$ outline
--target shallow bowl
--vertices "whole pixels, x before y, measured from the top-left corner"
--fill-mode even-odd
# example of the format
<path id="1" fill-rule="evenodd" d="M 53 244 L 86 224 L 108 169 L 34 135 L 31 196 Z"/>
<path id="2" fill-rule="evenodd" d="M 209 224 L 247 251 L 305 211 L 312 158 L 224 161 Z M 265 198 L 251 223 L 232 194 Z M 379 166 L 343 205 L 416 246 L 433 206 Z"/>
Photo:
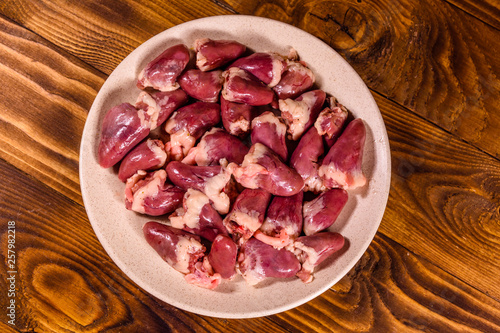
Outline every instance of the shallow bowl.
<path id="1" fill-rule="evenodd" d="M 351 270 L 369 246 L 380 224 L 387 202 L 390 183 L 390 153 L 386 129 L 379 110 L 368 88 L 349 64 L 329 46 L 317 38 L 293 26 L 269 19 L 249 16 L 230 15 L 203 18 L 175 26 L 151 38 L 136 49 L 119 64 L 106 81 L 99 92 L 90 110 L 85 126 L 81 143 L 80 162 L 80 177 L 82 194 L 88 217 L 99 240 L 109 255 L 119 268 L 139 286 L 156 297 L 178 308 L 203 315 L 226 318 L 246 318 L 270 315 L 296 307 L 320 295 L 336 283 Z M 156 219 L 127 211 L 124 206 L 124 184 L 119 181 L 113 168 L 104 169 L 99 166 L 97 160 L 97 150 L 102 120 L 108 109 L 123 102 L 134 103 L 140 91 L 136 86 L 137 75 L 146 64 L 168 47 L 180 43 L 192 46 L 195 39 L 205 37 L 216 39 L 235 39 L 255 51 L 272 51 L 287 55 L 291 46 L 316 74 L 316 83 L 321 89 L 334 96 L 357 118 L 363 118 L 367 127 L 367 135 L 363 161 L 363 170 L 369 181 L 365 187 L 350 193 L 349 200 L 335 224 L 329 230 L 342 233 L 346 240 L 346 246 L 339 254 L 320 265 L 311 284 L 303 284 L 299 278 L 281 280 L 270 279 L 255 286 L 248 286 L 240 276 L 233 281 L 225 281 L 215 290 L 206 290 L 186 283 L 182 275 L 170 267 L 147 243 L 142 232 L 143 223 Z"/>

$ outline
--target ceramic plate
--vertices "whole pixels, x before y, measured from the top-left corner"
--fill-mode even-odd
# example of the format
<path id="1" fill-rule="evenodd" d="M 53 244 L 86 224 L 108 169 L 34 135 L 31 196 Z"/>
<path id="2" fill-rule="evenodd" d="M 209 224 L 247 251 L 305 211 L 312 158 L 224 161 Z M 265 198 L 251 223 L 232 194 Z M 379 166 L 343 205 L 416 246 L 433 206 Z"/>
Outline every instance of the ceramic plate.
<path id="1" fill-rule="evenodd" d="M 246 318 L 270 315 L 296 307 L 320 295 L 337 282 L 356 264 L 371 242 L 380 224 L 387 202 L 390 183 L 390 155 L 387 134 L 380 112 L 371 94 L 361 79 L 345 60 L 325 43 L 313 36 L 293 26 L 269 19 L 246 16 L 217 16 L 195 20 L 176 26 L 157 35 L 140 46 L 122 61 L 105 82 L 94 101 L 86 122 L 81 143 L 80 162 L 80 179 L 83 198 L 89 219 L 98 238 L 109 255 L 124 273 L 142 288 L 158 298 L 181 309 L 203 315 L 227 318 Z M 136 78 L 142 68 L 166 48 L 181 42 L 191 47 L 195 39 L 203 37 L 218 39 L 235 39 L 255 51 L 272 51 L 287 55 L 291 46 L 296 49 L 301 59 L 307 62 L 316 76 L 318 86 L 329 94 L 333 95 L 356 117 L 362 118 L 367 126 L 367 135 L 364 155 L 363 170 L 369 180 L 368 185 L 352 194 L 337 222 L 329 230 L 339 232 L 346 238 L 347 244 L 341 254 L 323 263 L 319 268 L 312 283 L 304 284 L 297 278 L 284 280 L 270 279 L 261 283 L 255 287 L 247 285 L 241 277 L 233 281 L 225 281 L 215 290 L 206 290 L 186 283 L 182 275 L 173 269 L 147 244 L 142 232 L 142 225 L 153 218 L 140 215 L 124 209 L 124 184 L 119 181 L 113 168 L 104 169 L 99 166 L 97 160 L 97 150 L 102 120 L 108 109 L 123 102 L 134 103 L 140 91 L 136 87 Z"/>

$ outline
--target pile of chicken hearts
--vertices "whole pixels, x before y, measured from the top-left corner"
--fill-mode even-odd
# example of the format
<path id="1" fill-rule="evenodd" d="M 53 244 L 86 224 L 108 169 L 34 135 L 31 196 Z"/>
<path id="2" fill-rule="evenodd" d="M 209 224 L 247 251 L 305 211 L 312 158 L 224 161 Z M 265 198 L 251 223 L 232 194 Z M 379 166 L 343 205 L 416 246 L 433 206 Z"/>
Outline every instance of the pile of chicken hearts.
<path id="1" fill-rule="evenodd" d="M 171 46 L 145 66 L 139 74 L 137 86 L 141 91 L 135 104 L 125 103 L 112 107 L 104 116 L 98 150 L 98 162 L 103 168 L 118 167 L 118 176 L 125 184 L 125 207 L 135 212 L 151 216 L 168 216 L 169 224 L 151 221 L 142 227 L 146 240 L 167 263 L 183 274 L 187 283 L 214 290 L 223 280 L 229 280 L 240 274 L 252 286 L 267 278 L 288 278 L 296 276 L 306 283 L 312 282 L 315 267 L 345 246 L 342 234 L 327 230 L 336 220 L 348 199 L 348 190 L 366 185 L 366 179 L 361 170 L 366 127 L 360 118 L 350 120 L 348 111 L 333 97 L 314 87 L 315 75 L 292 48 L 287 56 L 271 52 L 253 52 L 237 41 L 203 39 L 195 40 L 192 51 L 184 44 Z"/>

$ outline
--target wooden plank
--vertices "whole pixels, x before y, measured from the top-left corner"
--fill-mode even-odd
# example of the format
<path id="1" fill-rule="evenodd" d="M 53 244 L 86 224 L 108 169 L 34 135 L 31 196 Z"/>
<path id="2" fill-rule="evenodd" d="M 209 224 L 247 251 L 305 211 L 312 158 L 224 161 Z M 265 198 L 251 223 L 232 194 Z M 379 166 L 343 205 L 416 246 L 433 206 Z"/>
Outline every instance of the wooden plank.
<path id="1" fill-rule="evenodd" d="M 393 154 L 393 179 L 388 211 L 381 230 L 385 234 L 412 250 L 460 277 L 472 285 L 498 298 L 500 293 L 499 289 L 489 290 L 489 285 L 494 285 L 499 266 L 499 250 L 494 238 L 500 234 L 494 221 L 499 219 L 495 207 L 499 207 L 498 188 L 499 170 L 498 161 L 460 141 L 398 105 L 376 94 L 378 103 L 384 115 L 390 137 Z M 0 154 L 6 160 L 77 202 L 81 202 L 77 168 L 78 148 L 85 115 L 103 79 L 99 74 L 61 55 L 32 34 L 4 20 L 5 28 L 0 35 L 4 40 L 1 45 L 6 55 L 2 60 L 1 74 L 9 78 L 5 84 L 0 101 L 4 111 L 0 117 L 2 123 Z M 476 255 L 483 258 L 492 255 L 494 264 L 486 267 L 479 267 L 469 272 L 469 265 L 475 266 L 471 261 Z M 457 232 L 454 219 L 460 222 L 458 233 L 467 238 L 449 240 Z M 484 213 L 479 217 L 475 215 L 473 205 L 480 204 Z M 441 189 L 441 198 L 435 198 L 436 192 L 430 194 L 425 192 L 431 189 Z M 424 227 L 432 220 L 439 233 Z M 73 71 L 78 73 L 79 82 L 68 79 Z M 429 140 L 428 132 L 437 137 L 436 142 Z M 468 225 L 474 230 L 481 230 L 481 236 L 469 230 Z M 61 69 L 50 67 L 56 64 L 65 64 Z M 37 47 L 38 53 L 28 52 L 33 47 Z M 18 91 L 30 91 L 20 97 Z M 420 244 L 429 244 L 428 248 L 423 249 Z M 32 112 L 34 104 L 39 112 Z M 60 70 L 67 74 L 63 75 L 56 74 Z M 16 74 L 23 69 L 26 74 Z M 53 81 L 61 76 L 61 82 Z M 477 255 L 477 248 L 483 250 Z"/>
<path id="2" fill-rule="evenodd" d="M 498 158 L 500 157 L 500 138 L 495 130 L 500 127 L 500 79 L 496 73 L 500 72 L 500 59 L 495 56 L 500 50 L 498 31 L 457 8 L 439 0 L 428 0 L 417 2 L 407 0 L 370 2 L 336 1 L 310 2 L 294 2 L 291 8 L 281 1 L 267 2 L 252 1 L 238 2 L 228 0 L 224 2 L 239 13 L 266 16 L 291 23 L 323 39 L 347 59 L 371 88 Z M 152 35 L 181 22 L 197 17 L 232 12 L 207 1 L 191 2 L 184 7 L 174 3 L 155 4 L 151 2 L 135 3 L 123 2 L 119 5 L 106 7 L 96 1 L 78 2 L 61 4 L 56 1 L 41 0 L 37 1 L 8 1 L 0 7 L 1 12 L 108 74 L 128 53 Z M 58 18 L 60 24 L 52 24 L 49 16 Z M 147 33 L 141 28 L 145 25 L 151 26 Z"/>
<path id="3" fill-rule="evenodd" d="M 5 323 L 3 322 L 4 321 L 0 322 L 0 330 L 3 332 L 7 333 L 14 332 L 18 332 L 15 328 L 15 326 Z"/>
<path id="4" fill-rule="evenodd" d="M 0 229 L 1 244 L 6 244 L 7 226 L 3 221 L 16 221 L 16 262 L 18 274 L 17 322 L 16 328 L 23 331 L 101 331 L 106 330 L 162 332 L 166 330 L 178 331 L 211 332 L 229 331 L 318 332 L 389 331 L 394 328 L 409 331 L 424 330 L 454 332 L 494 332 L 500 329 L 500 303 L 476 290 L 382 235 L 377 236 L 356 267 L 334 287 L 319 297 L 295 309 L 269 317 L 243 320 L 229 320 L 199 316 L 173 308 L 142 291 L 112 263 L 96 238 L 87 220 L 83 208 L 60 194 L 31 179 L 0 159 L 0 178 L 6 180 L 0 190 L 0 197 L 4 203 L 0 208 L 2 223 Z M 1 248 L 0 255 L 3 263 L 6 258 L 6 248 Z M 1 297 L 0 304 L 4 309 L 6 298 Z M 5 276 L 6 265 L 1 265 L 0 270 Z"/>
<path id="5" fill-rule="evenodd" d="M 498 332 L 500 328 L 500 303 L 469 286 L 420 257 L 413 254 L 398 244 L 379 234 L 354 269 L 338 283 L 320 297 L 294 309 L 274 316 L 275 320 L 284 326 L 288 325 L 295 332 L 415 332 L 419 331 L 432 332 Z"/>
<path id="6" fill-rule="evenodd" d="M 484 0 L 480 1 L 472 0 L 445 0 L 448 2 L 458 7 L 462 10 L 478 18 L 484 22 L 499 30 L 500 30 L 500 3 L 496 0 Z"/>
<path id="7" fill-rule="evenodd" d="M 268 328 L 274 332 L 288 332 L 268 318 L 258 318 L 241 321 L 235 320 L 226 321 L 197 315 L 179 310 L 149 295 L 128 279 L 110 259 L 98 241 L 90 225 L 83 207 L 26 175 L 0 159 L 0 178 L 3 182 L 0 188 L 0 244 L 7 245 L 8 233 L 8 221 L 15 221 L 16 285 L 16 330 L 53 332 L 102 331 L 159 332 L 171 331 L 178 332 L 218 332 L 226 328 L 258 331 Z M 0 253 L 1 263 L 7 263 L 7 246 L 2 246 Z M 0 302 L 1 309 L 6 309 L 8 298 L 2 295 Z M 7 265 L 1 264 L 0 275 L 6 277 Z M 0 282 L 3 291 L 7 290 L 6 281 L 3 277 Z M 7 322 L 4 314 L 0 322 Z"/>
<path id="8" fill-rule="evenodd" d="M 356 1 L 302 1 L 289 3 L 282 1 L 263 2 L 255 0 L 245 1 L 225 0 L 237 13 L 269 17 L 292 24 L 320 38 L 341 54 L 357 71 L 370 88 L 395 101 L 494 156 L 500 159 L 500 137 L 497 131 L 500 126 L 500 64 L 500 40 L 496 29 L 441 0 L 410 1 L 406 0 Z"/>
<path id="9" fill-rule="evenodd" d="M 497 282 L 500 272 L 500 162 L 447 133 L 409 113 L 402 114 L 399 106 L 380 96 L 375 95 L 377 103 L 381 106 L 390 141 L 392 160 L 392 179 L 388 205 L 379 231 L 402 245 L 411 251 L 421 255 L 433 263 L 496 299 L 500 299 L 500 287 Z M 477 264 L 485 261 L 489 264 Z"/>
<path id="10" fill-rule="evenodd" d="M 32 1 L 7 0 L 0 4 L 0 13 L 8 17 L 105 73 L 109 75 L 116 66 L 132 51 L 149 38 L 171 27 L 190 20 L 207 16 L 230 14 L 231 13 L 210 1 L 149 1 L 145 0 L 137 1 L 121 1 L 105 2 L 97 0 L 85 1 L 44 0 Z"/>
<path id="11" fill-rule="evenodd" d="M 104 81 L 104 75 L 75 58 L 68 55 L 36 35 L 7 20 L 0 18 L 0 75 L 2 79 L 2 88 L 0 92 L 0 157 L 55 189 L 77 202 L 81 202 L 78 174 L 78 163 L 80 140 L 87 113 L 97 92 Z"/>

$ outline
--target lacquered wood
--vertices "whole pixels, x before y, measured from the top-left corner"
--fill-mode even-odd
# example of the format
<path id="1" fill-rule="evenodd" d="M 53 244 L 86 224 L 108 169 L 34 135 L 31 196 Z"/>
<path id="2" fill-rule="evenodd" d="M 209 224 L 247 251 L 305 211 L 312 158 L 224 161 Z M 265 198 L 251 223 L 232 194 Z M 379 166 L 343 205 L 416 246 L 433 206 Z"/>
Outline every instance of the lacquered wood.
<path id="1" fill-rule="evenodd" d="M 500 21 L 499 17 L 500 13 L 500 3 L 495 0 L 485 0 L 481 1 L 467 0 L 449 0 L 450 3 L 460 8 L 466 12 L 478 18 L 482 21 L 492 26 L 497 29 L 500 29 Z"/>
<path id="2" fill-rule="evenodd" d="M 0 51 L 2 55 L 0 62 L 0 75 L 2 79 L 2 87 L 0 91 L 0 127 L 0 157 L 66 195 L 73 200 L 82 203 L 78 175 L 78 158 L 81 135 L 87 114 L 92 102 L 105 79 L 104 75 L 40 37 L 8 20 L 0 17 Z"/>
<path id="3" fill-rule="evenodd" d="M 465 281 L 474 281 L 474 286 L 496 298 L 500 298 L 500 286 L 496 283 L 500 269 L 500 165 L 498 160 L 471 146 L 417 116 L 402 111 L 397 104 L 390 102 L 386 99 L 378 97 L 377 102 L 382 110 L 390 139 L 393 170 L 389 203 L 386 212 L 384 221 L 379 230 L 412 251 L 425 257 L 432 262 Z M 478 260 L 490 264 L 473 268 Z"/>
<path id="4" fill-rule="evenodd" d="M 0 238 L 2 263 L 7 261 L 7 221 L 16 220 L 16 250 L 19 267 L 16 330 L 2 313 L 0 331 L 85 331 L 306 332 L 408 332 L 419 331 L 446 332 L 500 332 L 500 286 L 500 98 L 500 13 L 497 1 L 444 0 L 273 1 L 115 1 L 7 0 L 0 3 L 0 110 Z M 205 317 L 179 310 L 147 294 L 120 271 L 103 250 L 90 225 L 81 198 L 78 174 L 79 145 L 86 116 L 103 81 L 128 53 L 154 35 L 179 23 L 206 16 L 236 13 L 269 17 L 300 27 L 327 42 L 353 66 L 369 86 L 382 113 L 390 140 L 392 160 L 392 180 L 388 205 L 378 234 L 360 261 L 348 275 L 328 291 L 300 307 L 265 318 L 234 320 Z M 7 290 L 6 265 L 1 266 L 0 290 Z M 0 308 L 6 308 L 6 296 L 0 296 Z"/>
<path id="5" fill-rule="evenodd" d="M 469 14 L 441 0 L 409 1 L 404 0 L 362 1 L 311 1 L 297 2 L 290 6 L 285 0 L 268 2 L 227 0 L 228 4 L 238 13 L 270 17 L 296 25 L 322 39 L 345 57 L 369 86 L 386 97 L 417 113 L 439 126 L 498 158 L 500 154 L 497 131 L 500 126 L 499 96 L 495 93 L 500 85 L 500 62 L 496 55 L 500 50 L 499 30 L 475 18 Z M 474 13 L 484 12 L 476 7 L 466 6 Z M 489 14 L 497 11 L 491 10 Z"/>
<path id="6" fill-rule="evenodd" d="M 304 305 L 284 313 L 264 318 L 240 320 L 228 320 L 199 316 L 178 310 L 149 296 L 122 274 L 118 267 L 107 257 L 86 220 L 84 209 L 63 195 L 28 177 L 4 162 L 0 162 L 0 177 L 6 180 L 0 194 L 4 205 L 0 211 L 2 217 L 16 221 L 17 254 L 19 265 L 18 328 L 22 330 L 38 329 L 42 331 L 70 331 L 91 330 L 99 331 L 114 328 L 124 332 L 145 329 L 158 333 L 168 328 L 181 331 L 188 329 L 196 331 L 237 331 L 242 327 L 256 332 L 270 329 L 274 332 L 335 331 L 345 332 L 354 331 L 405 329 L 426 327 L 442 331 L 454 331 L 469 327 L 470 331 L 493 332 L 500 327 L 500 302 L 482 293 L 384 236 L 378 236 L 355 268 L 328 292 Z M 0 239 L 6 239 L 6 228 L 1 228 Z M 45 208 L 31 209 L 42 204 Z M 41 196 L 45 202 L 38 202 Z"/>
<path id="7" fill-rule="evenodd" d="M 297 308 L 276 316 L 283 325 L 287 324 L 296 329 L 304 331 L 329 332 L 411 332 L 424 331 L 447 332 L 495 332 L 499 327 L 500 303 L 467 285 L 392 241 L 383 236 L 376 238 L 356 267 L 334 287 L 319 298 Z M 312 319 L 305 321 L 301 319 L 306 316 Z"/>

